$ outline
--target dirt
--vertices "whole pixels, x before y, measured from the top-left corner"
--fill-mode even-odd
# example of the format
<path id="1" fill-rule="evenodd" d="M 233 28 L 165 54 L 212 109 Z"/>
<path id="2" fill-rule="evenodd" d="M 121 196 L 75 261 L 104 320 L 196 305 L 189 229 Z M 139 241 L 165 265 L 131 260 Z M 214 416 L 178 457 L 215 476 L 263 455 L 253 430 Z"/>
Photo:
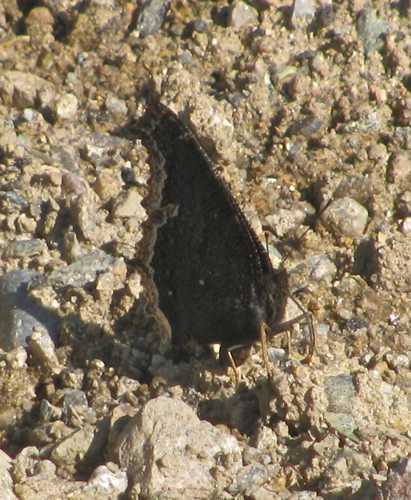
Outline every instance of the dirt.
<path id="1" fill-rule="evenodd" d="M 55 340 L 44 348 L 48 334 L 40 329 L 35 338 L 0 354 L 0 448 L 10 457 L 11 491 L 19 498 L 165 498 L 174 492 L 138 488 L 129 470 L 127 490 L 120 472 L 126 468 L 113 451 L 119 434 L 118 422 L 160 395 L 180 400 L 195 409 L 197 415 L 237 439 L 244 468 L 256 463 L 265 469 L 263 480 L 240 481 L 239 467 L 191 498 L 383 498 L 397 494 L 393 485 L 402 472 L 389 472 L 411 453 L 409 432 L 411 384 L 410 358 L 411 220 L 411 50 L 409 1 L 296 2 L 294 6 L 274 0 L 249 2 L 153 2 L 153 12 L 129 2 L 95 1 L 81 4 L 62 2 L 2 2 L 0 15 L 0 275 L 19 268 L 35 271 L 42 277 L 30 285 L 30 296 L 60 320 Z M 133 260 L 145 214 L 141 205 L 149 172 L 146 149 L 128 133 L 127 124 L 142 114 L 154 96 L 180 115 L 196 134 L 261 239 L 268 229 L 270 255 L 280 261 L 285 256 L 293 292 L 313 317 L 317 338 L 316 354 L 310 364 L 301 363 L 310 344 L 304 324 L 293 326 L 289 351 L 284 336 L 273 337 L 270 352 L 273 374 L 269 380 L 258 344 L 241 368 L 242 382 L 237 391 L 233 375 L 213 359 L 176 363 L 159 351 L 155 324 L 144 312 L 144 292 Z M 101 464 L 118 476 L 120 485 L 103 491 L 98 480 L 89 480 Z M 296 16 L 304 4 L 312 14 Z M 300 314 L 290 302 L 289 317 Z"/>

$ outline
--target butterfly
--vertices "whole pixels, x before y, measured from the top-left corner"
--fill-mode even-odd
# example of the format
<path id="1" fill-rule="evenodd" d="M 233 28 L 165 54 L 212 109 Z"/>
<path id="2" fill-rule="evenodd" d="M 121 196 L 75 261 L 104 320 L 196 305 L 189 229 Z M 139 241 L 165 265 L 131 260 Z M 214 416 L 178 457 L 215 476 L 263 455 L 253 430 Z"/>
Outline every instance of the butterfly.
<path id="1" fill-rule="evenodd" d="M 249 347 L 261 338 L 263 331 L 269 334 L 285 330 L 291 322 L 283 322 L 287 299 L 290 295 L 287 273 L 283 266 L 275 270 L 266 250 L 254 231 L 223 180 L 216 172 L 210 159 L 188 127 L 166 105 L 156 102 L 149 106 L 144 115 L 133 125 L 133 129 L 149 152 L 150 176 L 148 182 L 149 192 L 143 203 L 149 217 L 143 224 L 143 237 L 139 244 L 139 259 L 142 264 L 144 285 L 148 296 L 147 312 L 155 317 L 174 347 L 182 348 L 192 342 L 199 344 L 220 344 L 220 358 L 237 349 Z"/>

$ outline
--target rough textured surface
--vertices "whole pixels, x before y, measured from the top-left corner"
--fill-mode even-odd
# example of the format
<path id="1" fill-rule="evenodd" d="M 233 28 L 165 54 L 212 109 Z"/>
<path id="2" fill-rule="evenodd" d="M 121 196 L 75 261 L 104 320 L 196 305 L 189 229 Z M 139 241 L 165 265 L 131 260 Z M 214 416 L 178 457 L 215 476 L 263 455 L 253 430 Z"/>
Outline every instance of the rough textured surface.
<path id="1" fill-rule="evenodd" d="M 137 488 L 145 498 L 174 498 L 177 493 L 188 499 L 200 499 L 204 497 L 204 492 L 209 491 L 211 495 L 219 495 L 233 482 L 233 476 L 241 466 L 241 449 L 235 438 L 204 421 L 199 420 L 193 409 L 181 401 L 160 397 L 147 403 L 128 424 L 119 439 L 117 454 L 119 464 L 127 470 L 133 488 Z"/>
<path id="2" fill-rule="evenodd" d="M 411 143 L 410 2 L 343 0 L 333 4 L 319 1 L 152 1 L 139 8 L 129 1 L 94 0 L 88 2 L 0 1 L 0 275 L 19 269 L 36 277 L 24 293 L 35 311 L 43 311 L 58 320 L 53 343 L 41 323 L 16 322 L 20 340 L 0 351 L 0 441 L 2 450 L 11 457 L 10 468 L 2 467 L 4 498 L 137 498 L 141 491 L 154 491 L 148 472 L 137 479 L 109 461 L 128 418 L 164 396 L 174 403 L 192 407 L 192 422 L 201 425 L 194 414 L 235 442 L 234 454 L 212 468 L 198 496 L 207 499 L 217 490 L 220 498 L 359 498 L 363 499 L 396 498 L 411 490 L 408 458 L 411 452 L 409 432 L 411 385 L 410 349 L 411 228 Z M 317 333 L 317 355 L 309 366 L 301 363 L 308 341 L 304 325 L 293 327 L 289 356 L 284 350 L 284 336 L 274 337 L 269 345 L 273 376 L 269 381 L 258 345 L 241 368 L 242 384 L 236 392 L 233 377 L 210 355 L 176 364 L 159 352 L 158 332 L 144 311 L 145 300 L 138 271 L 133 260 L 145 213 L 139 202 L 147 195 L 147 152 L 124 127 L 133 117 L 142 115 L 149 98 L 154 95 L 189 122 L 261 238 L 268 228 L 270 252 L 276 266 L 284 254 L 293 291 L 313 316 Z M 193 471 L 203 460 L 216 463 L 219 458 L 199 455 L 183 465 Z M 19 302 L 2 302 L 3 307 L 20 315 Z M 178 416 L 164 417 L 164 428 L 171 428 Z M 290 300 L 288 317 L 302 313 Z M 316 215 L 332 196 L 333 202 L 318 219 Z M 307 227 L 311 228 L 302 241 L 297 240 Z"/>

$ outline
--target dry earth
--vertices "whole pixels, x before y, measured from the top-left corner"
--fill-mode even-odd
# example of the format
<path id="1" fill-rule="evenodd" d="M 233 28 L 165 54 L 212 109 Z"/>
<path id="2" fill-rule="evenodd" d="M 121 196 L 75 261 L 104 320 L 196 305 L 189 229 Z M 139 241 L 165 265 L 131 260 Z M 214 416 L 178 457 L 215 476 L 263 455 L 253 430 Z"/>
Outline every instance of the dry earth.
<path id="1" fill-rule="evenodd" d="M 153 0 L 141 7 L 125 0 L 0 2 L 0 314 L 0 497 L 5 499 L 84 498 L 348 499 L 409 498 L 411 439 L 410 293 L 411 285 L 411 6 L 409 0 L 298 1 L 260 0 L 245 2 Z M 291 333 L 291 349 L 287 356 L 283 336 L 274 337 L 270 352 L 273 374 L 269 381 L 258 345 L 242 367 L 242 386 L 236 391 L 232 374 L 224 372 L 216 359 L 176 363 L 159 351 L 155 325 L 144 313 L 144 294 L 137 269 L 130 264 L 141 235 L 148 170 L 146 149 L 128 133 L 126 125 L 141 114 L 152 96 L 157 96 L 190 124 L 261 238 L 267 229 L 272 256 L 285 255 L 293 290 L 315 320 L 318 351 L 311 364 L 300 363 L 307 349 L 307 328 L 297 324 Z M 332 196 L 332 203 L 319 218 L 315 215 Z M 301 242 L 299 237 L 307 227 L 311 228 Z"/>

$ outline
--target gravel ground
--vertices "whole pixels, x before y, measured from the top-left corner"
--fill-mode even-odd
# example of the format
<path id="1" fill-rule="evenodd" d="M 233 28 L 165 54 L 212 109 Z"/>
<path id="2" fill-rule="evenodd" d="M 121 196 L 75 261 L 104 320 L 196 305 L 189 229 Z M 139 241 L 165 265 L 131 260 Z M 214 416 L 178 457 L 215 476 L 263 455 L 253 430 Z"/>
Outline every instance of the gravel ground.
<path id="1" fill-rule="evenodd" d="M 6 499 L 82 498 L 199 499 L 348 499 L 411 498 L 411 418 L 410 315 L 411 263 L 411 74 L 410 0 L 297 1 L 293 4 L 276 0 L 233 1 L 152 0 L 143 5 L 113 0 L 20 2 L 1 0 L 0 15 L 0 497 Z M 145 312 L 145 297 L 138 270 L 132 263 L 146 214 L 140 203 L 147 194 L 147 150 L 128 131 L 127 125 L 142 114 L 154 95 L 190 124 L 261 239 L 268 229 L 270 253 L 277 266 L 284 255 L 293 291 L 314 318 L 318 351 L 310 365 L 302 362 L 308 346 L 306 327 L 296 324 L 290 333 L 290 350 L 283 334 L 273 338 L 269 352 L 273 374 L 268 379 L 260 348 L 257 344 L 241 369 L 242 383 L 236 391 L 233 374 L 221 367 L 216 357 L 177 363 L 159 349 L 158 329 Z M 289 306 L 289 317 L 300 313 Z"/>

